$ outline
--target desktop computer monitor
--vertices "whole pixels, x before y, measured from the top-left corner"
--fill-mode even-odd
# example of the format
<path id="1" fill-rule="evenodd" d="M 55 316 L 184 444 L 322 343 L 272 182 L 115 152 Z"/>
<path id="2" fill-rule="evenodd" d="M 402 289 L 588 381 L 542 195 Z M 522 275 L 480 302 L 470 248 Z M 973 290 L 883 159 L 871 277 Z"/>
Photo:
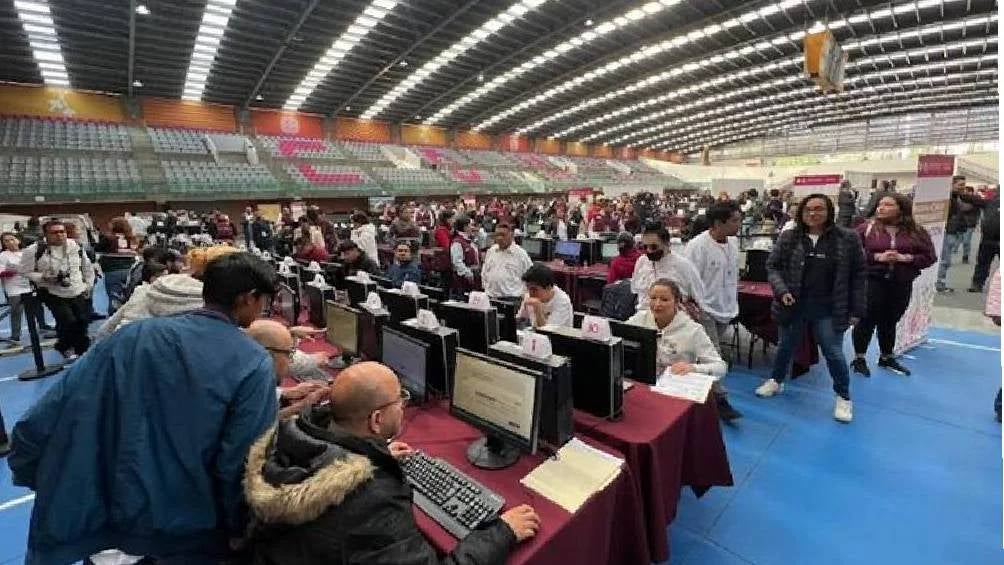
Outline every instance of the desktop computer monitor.
<path id="1" fill-rule="evenodd" d="M 528 237 L 523 239 L 521 246 L 528 255 L 532 261 L 540 261 L 544 260 L 544 240 L 536 238 Z"/>
<path id="2" fill-rule="evenodd" d="M 383 346 L 381 359 L 384 364 L 391 368 L 400 379 L 402 387 L 408 390 L 413 401 L 417 404 L 424 404 L 427 396 L 426 378 L 428 366 L 429 345 L 398 331 L 385 326 L 382 330 L 382 340 Z"/>
<path id="3" fill-rule="evenodd" d="M 468 461 L 476 467 L 490 469 L 500 469 L 513 465 L 518 459 L 521 452 L 532 453 L 536 452 L 540 413 L 540 401 L 543 379 L 540 373 L 469 351 L 458 351 L 456 375 L 454 379 L 450 409 L 451 415 L 471 424 L 486 434 L 471 444 L 467 452 Z"/>
<path id="4" fill-rule="evenodd" d="M 321 288 L 313 284 L 304 285 L 302 294 L 307 305 L 308 320 L 313 325 L 319 327 L 325 326 L 326 322 L 325 313 L 324 315 L 326 301 L 334 299 L 334 289 L 330 287 Z"/>
<path id="5" fill-rule="evenodd" d="M 624 352 L 622 338 L 612 337 L 607 343 L 584 338 L 580 329 L 568 327 L 548 325 L 534 330 L 549 337 L 553 353 L 571 359 L 573 375 L 573 399 L 575 408 L 602 418 L 618 418 L 621 414 L 623 403 L 623 368 Z"/>
<path id="6" fill-rule="evenodd" d="M 425 285 L 418 285 L 422 295 L 429 297 L 430 300 L 440 303 L 445 302 L 448 298 L 447 292 L 441 288 Z"/>
<path id="7" fill-rule="evenodd" d="M 357 328 L 358 334 L 357 341 L 358 347 L 357 356 L 364 360 L 371 361 L 380 360 L 382 348 L 382 328 L 389 322 L 389 315 L 385 309 L 372 311 L 363 306 L 358 309 Z"/>
<path id="8" fill-rule="evenodd" d="M 371 279 L 382 289 L 387 289 L 394 288 L 394 283 L 389 278 L 381 276 L 375 275 L 371 275 Z"/>
<path id="9" fill-rule="evenodd" d="M 554 254 L 556 259 L 561 259 L 567 264 L 577 264 L 581 262 L 582 244 L 580 241 L 575 241 L 570 240 L 566 241 L 556 241 Z"/>
<path id="10" fill-rule="evenodd" d="M 379 288 L 378 292 L 381 298 L 382 303 L 389 313 L 391 324 L 399 324 L 405 320 L 415 318 L 419 309 L 429 309 L 429 299 L 425 296 L 414 296 L 408 295 L 397 289 L 389 289 Z"/>
<path id="11" fill-rule="evenodd" d="M 327 283 L 331 286 L 340 289 L 344 289 L 346 272 L 343 264 L 339 262 L 329 262 L 327 263 L 319 263 L 322 268 L 324 277 Z"/>
<path id="12" fill-rule="evenodd" d="M 656 366 L 656 362 L 659 332 L 654 329 L 626 323 L 610 319 L 609 323 L 612 335 L 621 338 L 624 345 L 624 376 L 638 382 L 654 385 L 658 376 Z"/>
<path id="13" fill-rule="evenodd" d="M 298 321 L 298 315 L 300 310 L 299 303 L 299 295 L 286 283 L 282 282 L 273 298 L 273 311 L 277 312 L 288 325 L 293 326 L 297 325 Z"/>
<path id="14" fill-rule="evenodd" d="M 612 243 L 608 242 L 602 244 L 601 252 L 601 256 L 604 263 L 609 263 L 613 259 L 619 255 L 619 248 L 617 243 Z"/>
<path id="15" fill-rule="evenodd" d="M 490 303 L 497 310 L 498 328 L 498 339 L 513 342 L 517 342 L 517 324 L 516 315 L 518 312 L 521 301 L 506 300 L 498 299 L 490 299 Z"/>
<path id="16" fill-rule="evenodd" d="M 455 374 L 458 338 L 457 330 L 441 326 L 436 328 L 425 328 L 418 325 L 415 319 L 405 321 L 394 329 L 403 333 L 428 345 L 429 351 L 426 382 L 427 394 L 434 393 L 442 397 L 448 397 L 452 389 L 452 383 Z"/>
<path id="17" fill-rule="evenodd" d="M 354 356 L 358 353 L 359 320 L 360 310 L 332 301 L 328 301 L 326 310 L 327 324 L 327 329 L 326 333 L 328 342 L 338 347 L 343 355 Z"/>
<path id="18" fill-rule="evenodd" d="M 365 302 L 369 292 L 375 292 L 377 288 L 376 283 L 364 283 L 354 278 L 346 278 L 344 282 L 349 299 L 350 305 L 355 306 L 361 303 Z"/>
<path id="19" fill-rule="evenodd" d="M 497 313 L 495 309 L 483 310 L 471 306 L 466 303 L 454 301 L 448 301 L 441 304 L 438 312 L 445 326 L 456 329 L 459 335 L 459 347 L 483 354 L 487 354 L 489 346 L 498 341 L 498 328 Z"/>

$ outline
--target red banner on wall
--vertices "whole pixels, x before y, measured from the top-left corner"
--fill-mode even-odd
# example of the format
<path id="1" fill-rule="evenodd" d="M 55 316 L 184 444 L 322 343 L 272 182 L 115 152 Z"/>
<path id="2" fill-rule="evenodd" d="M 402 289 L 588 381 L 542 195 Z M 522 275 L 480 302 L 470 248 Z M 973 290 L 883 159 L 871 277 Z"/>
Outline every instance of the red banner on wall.
<path id="1" fill-rule="evenodd" d="M 940 155 L 934 154 L 932 155 L 923 155 L 918 160 L 918 177 L 951 177 L 954 173 L 955 159 L 953 155 Z"/>
<path id="2" fill-rule="evenodd" d="M 842 180 L 842 176 L 838 174 L 833 175 L 815 175 L 795 176 L 792 183 L 797 186 L 814 185 L 839 185 Z"/>

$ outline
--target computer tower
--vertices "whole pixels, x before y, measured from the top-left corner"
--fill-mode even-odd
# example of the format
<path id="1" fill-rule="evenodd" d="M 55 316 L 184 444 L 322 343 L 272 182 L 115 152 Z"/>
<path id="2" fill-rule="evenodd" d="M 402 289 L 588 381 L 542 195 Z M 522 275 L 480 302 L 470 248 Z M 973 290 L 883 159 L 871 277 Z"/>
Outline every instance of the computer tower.
<path id="1" fill-rule="evenodd" d="M 430 345 L 430 362 L 427 366 L 428 373 L 426 381 L 428 387 L 447 399 L 451 394 L 456 365 L 456 360 L 459 339 L 457 329 L 441 326 L 433 330 L 419 327 L 415 318 L 403 322 L 395 328 L 410 336 Z"/>
<path id="2" fill-rule="evenodd" d="M 385 324 L 389 324 L 389 313 L 384 309 L 372 311 L 364 306 L 360 306 L 357 325 L 358 331 L 358 356 L 362 359 L 368 361 L 379 361 L 382 357 L 382 329 Z"/>
<path id="3" fill-rule="evenodd" d="M 334 300 L 334 288 L 331 287 L 323 288 L 313 284 L 305 284 L 303 290 L 303 295 L 307 301 L 308 313 L 308 320 L 316 327 L 322 327 L 326 326 L 325 305 L 326 300 Z"/>
<path id="4" fill-rule="evenodd" d="M 498 341 L 498 321 L 496 309 L 483 310 L 472 306 L 465 302 L 453 301 L 448 301 L 441 304 L 437 313 L 443 325 L 457 329 L 459 333 L 460 347 L 482 354 L 487 354 L 490 345 Z"/>
<path id="5" fill-rule="evenodd" d="M 600 417 L 609 418 L 619 417 L 623 406 L 623 366 L 624 350 L 621 338 L 613 337 L 604 342 L 584 338 L 580 329 L 548 325 L 535 330 L 549 337 L 553 353 L 570 358 L 572 362 L 573 380 L 573 395 L 575 408 Z"/>
<path id="6" fill-rule="evenodd" d="M 355 306 L 366 301 L 368 294 L 376 291 L 377 287 L 375 282 L 366 283 L 362 282 L 356 277 L 346 277 L 344 281 L 349 299 L 350 305 Z"/>
<path id="7" fill-rule="evenodd" d="M 414 296 L 403 293 L 402 290 L 381 288 L 377 291 L 380 296 L 384 306 L 390 314 L 390 322 L 393 324 L 399 324 L 405 320 L 415 318 L 419 309 L 429 309 L 429 297 L 421 295 Z"/>
<path id="8" fill-rule="evenodd" d="M 539 435 L 539 441 L 556 450 L 562 446 L 574 436 L 574 409 L 572 375 L 572 366 L 569 358 L 552 354 L 547 360 L 526 355 L 517 343 L 506 341 L 500 341 L 490 346 L 489 355 L 510 363 L 526 367 L 542 373 L 545 378 L 542 392 Z"/>
<path id="9" fill-rule="evenodd" d="M 516 316 L 522 301 L 518 299 L 513 300 L 491 299 L 490 301 L 497 311 L 498 329 L 498 339 L 509 341 L 514 343 L 518 341 L 517 336 L 517 324 Z"/>

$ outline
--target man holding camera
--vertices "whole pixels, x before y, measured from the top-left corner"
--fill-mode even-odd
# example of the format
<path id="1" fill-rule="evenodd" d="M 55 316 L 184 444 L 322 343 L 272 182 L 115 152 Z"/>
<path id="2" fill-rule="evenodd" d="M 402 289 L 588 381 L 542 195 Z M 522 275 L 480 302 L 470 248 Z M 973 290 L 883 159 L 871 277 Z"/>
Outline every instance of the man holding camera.
<path id="1" fill-rule="evenodd" d="M 21 260 L 20 273 L 27 277 L 37 288 L 39 299 L 48 307 L 56 321 L 57 342 L 54 348 L 70 361 L 83 354 L 89 347 L 88 327 L 90 320 L 90 296 L 95 280 L 95 272 L 92 264 L 80 246 L 67 236 L 66 226 L 60 220 L 50 220 L 43 225 L 44 240 L 34 243 L 23 251 Z"/>

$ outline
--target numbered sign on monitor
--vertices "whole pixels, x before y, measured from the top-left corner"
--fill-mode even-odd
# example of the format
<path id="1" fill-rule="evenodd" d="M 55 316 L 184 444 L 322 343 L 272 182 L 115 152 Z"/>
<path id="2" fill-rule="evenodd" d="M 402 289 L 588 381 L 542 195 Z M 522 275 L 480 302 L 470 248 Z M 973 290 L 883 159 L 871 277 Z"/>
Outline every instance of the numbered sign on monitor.
<path id="1" fill-rule="evenodd" d="M 411 281 L 403 281 L 401 289 L 404 294 L 410 296 L 418 296 L 420 293 L 418 286 L 415 282 Z"/>
<path id="2" fill-rule="evenodd" d="M 545 359 L 550 357 L 552 353 L 550 340 L 547 336 L 534 332 L 530 332 L 521 340 L 523 351 L 526 355 L 538 358 Z"/>
<path id="3" fill-rule="evenodd" d="M 473 291 L 469 293 L 468 304 L 473 307 L 482 310 L 489 310 L 491 307 L 490 301 L 486 293 L 478 291 Z"/>
<path id="4" fill-rule="evenodd" d="M 608 341 L 611 336 L 611 332 L 608 320 L 605 318 L 587 315 L 583 319 L 581 328 L 583 337 L 598 341 Z"/>

